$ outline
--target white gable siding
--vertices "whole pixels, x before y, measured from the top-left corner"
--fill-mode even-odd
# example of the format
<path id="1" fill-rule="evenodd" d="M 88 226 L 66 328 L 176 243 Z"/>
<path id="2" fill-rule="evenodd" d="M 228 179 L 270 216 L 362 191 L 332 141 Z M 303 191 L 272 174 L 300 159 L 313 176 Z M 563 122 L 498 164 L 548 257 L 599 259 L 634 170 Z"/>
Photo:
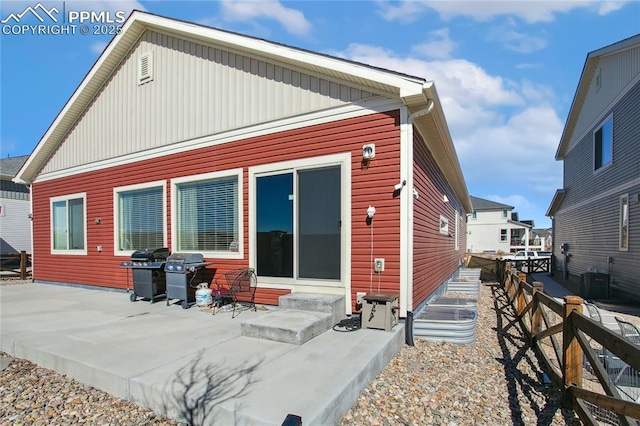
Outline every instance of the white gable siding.
<path id="1" fill-rule="evenodd" d="M 586 132 L 590 131 L 603 117 L 610 109 L 613 101 L 621 95 L 625 89 L 629 88 L 632 82 L 637 79 L 640 72 L 640 46 L 628 49 L 602 57 L 599 61 L 589 87 L 588 93 L 580 111 L 575 130 L 572 136 L 571 147 L 584 137 Z M 599 74 L 602 81 L 598 90 L 596 82 Z"/>
<path id="2" fill-rule="evenodd" d="M 43 173 L 59 171 L 67 168 L 155 148 L 203 136 L 347 104 L 377 96 L 368 91 L 319 76 L 312 75 L 257 58 L 156 32 L 147 31 L 125 59 L 43 169 Z M 139 84 L 138 58 L 153 50 L 153 80 Z"/>

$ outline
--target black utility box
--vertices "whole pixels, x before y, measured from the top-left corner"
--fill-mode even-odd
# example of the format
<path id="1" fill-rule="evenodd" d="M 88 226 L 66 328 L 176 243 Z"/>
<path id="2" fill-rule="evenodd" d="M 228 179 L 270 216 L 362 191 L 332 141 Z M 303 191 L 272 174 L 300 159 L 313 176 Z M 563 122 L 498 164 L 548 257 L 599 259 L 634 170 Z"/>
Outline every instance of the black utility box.
<path id="1" fill-rule="evenodd" d="M 609 275 L 605 273 L 590 272 L 581 273 L 580 294 L 584 299 L 609 299 Z"/>

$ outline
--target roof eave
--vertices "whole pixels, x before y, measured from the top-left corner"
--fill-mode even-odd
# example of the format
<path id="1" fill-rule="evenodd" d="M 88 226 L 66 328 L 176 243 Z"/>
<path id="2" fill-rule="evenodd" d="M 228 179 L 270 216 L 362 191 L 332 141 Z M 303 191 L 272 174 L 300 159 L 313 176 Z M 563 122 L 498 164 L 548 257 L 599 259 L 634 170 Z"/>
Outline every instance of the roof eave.
<path id="1" fill-rule="evenodd" d="M 133 11 L 124 24 L 120 33 L 113 38 L 51 124 L 15 177 L 16 182 L 27 184 L 33 183 L 42 168 L 66 135 L 143 33 L 146 29 L 156 29 L 175 33 L 179 35 L 211 41 L 251 53 L 265 57 L 278 58 L 297 65 L 326 72 L 330 75 L 362 84 L 370 84 L 372 88 L 381 87 L 401 98 L 409 98 L 422 95 L 425 80 L 420 78 L 384 70 L 353 62 L 245 36 L 195 24 L 138 11 Z"/>
<path id="2" fill-rule="evenodd" d="M 414 102 L 416 98 L 405 98 L 405 103 L 413 106 L 414 110 L 427 107 L 430 101 L 434 101 L 434 106 L 430 114 L 416 118 L 414 122 L 415 125 L 423 136 L 435 160 L 466 212 L 471 213 L 473 209 L 470 197 L 463 174 L 444 114 L 435 86 L 434 82 L 427 82 L 423 84 L 423 102 L 419 106 Z M 431 134 L 433 138 L 425 136 L 430 134 L 422 124 L 430 118 L 434 120 L 437 135 Z"/>
<path id="3" fill-rule="evenodd" d="M 554 196 L 546 213 L 545 216 L 549 217 L 553 217 L 559 208 L 562 202 L 565 195 L 565 190 L 563 189 L 558 189 L 554 195 Z"/>

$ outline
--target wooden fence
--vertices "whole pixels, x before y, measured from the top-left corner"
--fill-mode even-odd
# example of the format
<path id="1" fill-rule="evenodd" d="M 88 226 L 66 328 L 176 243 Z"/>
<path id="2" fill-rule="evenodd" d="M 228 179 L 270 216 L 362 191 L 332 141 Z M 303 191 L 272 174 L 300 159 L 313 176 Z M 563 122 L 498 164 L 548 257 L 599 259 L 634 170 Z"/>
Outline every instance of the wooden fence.
<path id="1" fill-rule="evenodd" d="M 582 314 L 584 300 L 576 296 L 565 296 L 563 303 L 546 295 L 541 282 L 528 283 L 525 274 L 512 267 L 508 262 L 500 262 L 498 277 L 523 329 L 540 358 L 550 379 L 562 392 L 565 405 L 574 409 L 584 424 L 609 424 L 636 425 L 640 415 L 640 405 L 635 396 L 630 398 L 617 386 L 603 362 L 602 354 L 611 353 L 637 374 L 640 369 L 640 348 L 627 339 L 609 330 L 601 324 Z"/>
<path id="2" fill-rule="evenodd" d="M 19 254 L 11 255 L 2 255 L 0 263 L 0 277 L 5 278 L 13 278 L 18 277 L 24 281 L 30 274 L 29 268 L 28 266 L 30 262 L 30 256 L 25 251 L 21 251 Z"/>

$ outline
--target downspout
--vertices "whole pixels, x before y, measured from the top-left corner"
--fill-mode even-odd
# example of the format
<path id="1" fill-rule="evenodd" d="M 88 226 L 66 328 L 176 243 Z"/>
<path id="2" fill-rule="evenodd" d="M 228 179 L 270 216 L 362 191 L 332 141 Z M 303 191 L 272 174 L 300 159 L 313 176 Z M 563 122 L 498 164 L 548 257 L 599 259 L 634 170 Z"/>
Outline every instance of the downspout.
<path id="1" fill-rule="evenodd" d="M 406 245 L 405 250 L 407 255 L 405 267 L 401 269 L 401 275 L 404 273 L 404 277 L 401 276 L 401 281 L 406 284 L 400 288 L 405 290 L 405 294 L 400 296 L 405 301 L 403 310 L 406 318 L 405 325 L 405 343 L 410 346 L 414 346 L 413 337 L 413 229 L 414 228 L 413 215 L 413 125 L 416 118 L 430 113 L 434 106 L 434 101 L 430 98 L 426 107 L 412 113 L 407 116 L 406 125 L 406 162 L 401 170 L 406 174 L 407 189 L 401 194 L 404 198 L 407 209 L 406 215 L 401 216 L 401 229 L 402 227 L 402 217 L 406 220 L 405 225 Z"/>

